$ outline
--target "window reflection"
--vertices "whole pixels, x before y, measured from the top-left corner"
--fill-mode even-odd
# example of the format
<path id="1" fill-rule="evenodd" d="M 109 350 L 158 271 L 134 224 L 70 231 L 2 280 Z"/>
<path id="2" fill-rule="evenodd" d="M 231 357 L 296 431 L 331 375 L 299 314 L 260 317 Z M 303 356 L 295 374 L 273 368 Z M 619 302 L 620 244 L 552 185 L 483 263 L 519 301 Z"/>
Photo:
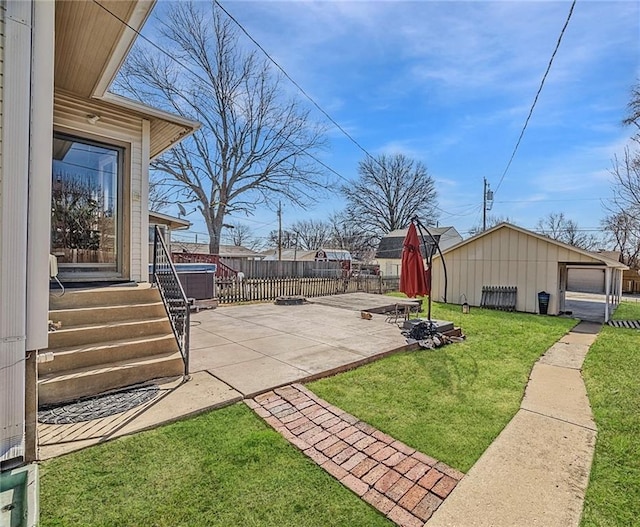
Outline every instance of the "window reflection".
<path id="1" fill-rule="evenodd" d="M 60 264 L 89 265 L 116 269 L 118 240 L 118 178 L 120 154 L 119 149 L 62 135 L 55 135 L 53 143 L 52 192 L 52 252 L 57 256 Z"/>

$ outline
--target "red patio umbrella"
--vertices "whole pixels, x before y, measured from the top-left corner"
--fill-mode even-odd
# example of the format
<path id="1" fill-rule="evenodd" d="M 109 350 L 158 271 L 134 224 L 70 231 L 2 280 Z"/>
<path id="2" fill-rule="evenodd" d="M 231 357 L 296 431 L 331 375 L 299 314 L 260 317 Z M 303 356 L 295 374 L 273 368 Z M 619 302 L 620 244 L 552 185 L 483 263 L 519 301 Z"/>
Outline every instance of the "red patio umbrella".
<path id="1" fill-rule="evenodd" d="M 401 263 L 400 290 L 406 294 L 409 298 L 413 298 L 417 296 L 424 296 L 430 293 L 426 281 L 425 271 L 423 259 L 420 249 L 420 243 L 415 224 L 411 222 L 403 246 L 402 259 Z"/>

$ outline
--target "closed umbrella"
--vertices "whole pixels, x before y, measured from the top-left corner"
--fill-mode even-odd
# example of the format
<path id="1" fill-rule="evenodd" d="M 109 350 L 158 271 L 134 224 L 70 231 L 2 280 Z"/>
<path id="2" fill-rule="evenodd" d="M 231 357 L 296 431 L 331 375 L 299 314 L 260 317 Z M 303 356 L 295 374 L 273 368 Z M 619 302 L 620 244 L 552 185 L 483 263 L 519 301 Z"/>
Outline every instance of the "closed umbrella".
<path id="1" fill-rule="evenodd" d="M 420 249 L 420 243 L 415 224 L 411 223 L 404 241 L 402 254 L 400 284 L 400 291 L 404 292 L 409 298 L 413 298 L 417 296 L 424 296 L 429 293 L 426 281 L 424 264 L 422 255 Z"/>

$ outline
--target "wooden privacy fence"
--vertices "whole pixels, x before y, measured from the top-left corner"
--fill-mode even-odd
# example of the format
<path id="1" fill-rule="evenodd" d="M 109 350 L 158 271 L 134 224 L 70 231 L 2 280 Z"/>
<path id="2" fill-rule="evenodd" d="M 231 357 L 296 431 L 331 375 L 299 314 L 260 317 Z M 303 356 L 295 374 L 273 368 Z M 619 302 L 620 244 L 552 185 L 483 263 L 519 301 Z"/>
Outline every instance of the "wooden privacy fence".
<path id="1" fill-rule="evenodd" d="M 236 271 L 241 271 L 247 278 L 300 277 L 315 277 L 338 278 L 343 276 L 343 270 L 340 262 L 308 261 L 288 261 L 256 260 L 221 258 L 220 261 Z"/>
<path id="2" fill-rule="evenodd" d="M 239 302 L 262 301 L 274 300 L 282 296 L 292 296 L 315 297 L 358 292 L 375 293 L 380 294 L 396 290 L 398 286 L 398 279 L 391 279 L 375 276 L 343 279 L 334 277 L 304 278 L 251 278 L 240 281 L 236 279 L 223 279 L 217 280 L 217 292 L 219 304 L 229 304 Z"/>

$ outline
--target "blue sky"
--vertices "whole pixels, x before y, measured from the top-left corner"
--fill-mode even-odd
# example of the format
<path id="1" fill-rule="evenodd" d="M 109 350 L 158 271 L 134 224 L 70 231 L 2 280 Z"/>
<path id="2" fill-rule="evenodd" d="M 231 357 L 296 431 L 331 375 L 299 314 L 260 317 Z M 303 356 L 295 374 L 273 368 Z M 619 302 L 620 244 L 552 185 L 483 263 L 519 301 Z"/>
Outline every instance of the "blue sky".
<path id="1" fill-rule="evenodd" d="M 622 153 L 632 131 L 622 126 L 631 87 L 640 79 L 640 2 L 579 0 L 513 164 L 498 187 L 570 8 L 571 2 L 529 1 L 235 1 L 221 3 L 315 101 L 371 154 L 402 153 L 424 162 L 439 188 L 440 225 L 454 225 L 463 235 L 481 220 L 483 176 L 496 192 L 492 215 L 507 216 L 522 227 L 533 228 L 540 217 L 550 212 L 562 212 L 584 229 L 596 229 L 606 212 L 602 202 L 611 196 L 609 171 L 613 155 Z M 329 130 L 329 148 L 319 157 L 347 180 L 355 178 L 363 152 L 335 128 Z M 283 203 L 283 227 L 299 219 L 322 219 L 345 205 L 336 191 L 305 212 Z M 252 217 L 227 218 L 250 225 L 257 235 L 265 236 L 277 226 L 275 212 L 264 209 Z M 206 232 L 197 212 L 190 215 L 194 231 Z M 254 46 L 243 35 L 243 45 Z"/>

